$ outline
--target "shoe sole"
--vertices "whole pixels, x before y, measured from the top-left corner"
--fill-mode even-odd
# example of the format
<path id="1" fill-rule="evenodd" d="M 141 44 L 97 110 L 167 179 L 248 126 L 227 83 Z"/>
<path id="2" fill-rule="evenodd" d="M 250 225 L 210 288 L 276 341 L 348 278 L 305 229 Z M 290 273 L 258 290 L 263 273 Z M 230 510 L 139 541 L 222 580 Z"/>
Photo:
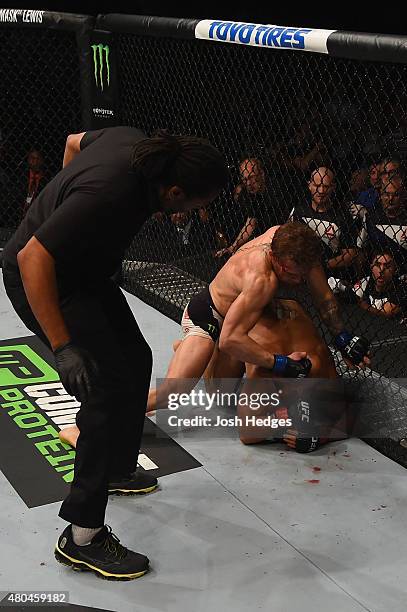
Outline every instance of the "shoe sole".
<path id="1" fill-rule="evenodd" d="M 125 496 L 142 495 L 150 493 L 154 491 L 158 488 L 158 482 L 156 485 L 149 487 L 143 488 L 145 489 L 130 490 L 122 488 L 119 488 L 109 489 L 108 494 L 111 495 Z"/>
<path id="2" fill-rule="evenodd" d="M 144 575 L 149 571 L 148 567 L 142 571 L 130 574 L 112 574 L 89 564 L 89 563 L 72 558 L 64 553 L 56 546 L 54 553 L 56 560 L 60 563 L 76 571 L 89 571 L 94 573 L 98 577 L 106 580 L 115 581 L 127 581 L 139 578 Z"/>

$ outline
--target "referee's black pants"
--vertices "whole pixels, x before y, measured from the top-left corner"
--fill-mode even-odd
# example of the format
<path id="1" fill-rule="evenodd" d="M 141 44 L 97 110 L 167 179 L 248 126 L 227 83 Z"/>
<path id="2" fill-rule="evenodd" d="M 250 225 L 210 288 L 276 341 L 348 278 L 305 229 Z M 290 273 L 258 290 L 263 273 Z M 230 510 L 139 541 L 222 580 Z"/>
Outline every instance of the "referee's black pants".
<path id="1" fill-rule="evenodd" d="M 80 430 L 80 435 L 77 443 L 74 476 L 70 492 L 60 508 L 59 516 L 69 522 L 84 527 L 98 527 L 103 525 L 108 496 L 108 482 L 120 480 L 136 469 L 143 427 L 152 367 L 152 351 L 143 336 L 120 288 L 110 279 L 88 287 L 60 293 L 60 305 L 72 342 L 87 349 L 98 363 L 102 374 L 101 383 L 87 402 L 82 405 L 77 415 L 77 424 Z M 3 278 L 7 294 L 15 310 L 25 325 L 49 346 L 48 341 L 30 309 L 18 271 L 3 262 Z"/>

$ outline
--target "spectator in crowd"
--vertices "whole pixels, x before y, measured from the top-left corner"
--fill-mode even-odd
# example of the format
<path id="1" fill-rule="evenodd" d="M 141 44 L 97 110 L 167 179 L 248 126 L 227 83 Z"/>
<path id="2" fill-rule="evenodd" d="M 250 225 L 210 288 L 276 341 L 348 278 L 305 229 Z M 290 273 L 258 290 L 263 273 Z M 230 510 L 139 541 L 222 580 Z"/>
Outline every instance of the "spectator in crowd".
<path id="1" fill-rule="evenodd" d="M 182 212 L 174 213 L 170 215 L 170 233 L 172 234 L 174 244 L 181 254 L 188 255 L 197 255 L 197 251 L 202 251 L 214 249 L 217 245 L 217 235 L 210 211 L 202 208 L 194 211 Z"/>
<path id="2" fill-rule="evenodd" d="M 289 138 L 280 150 L 277 160 L 282 172 L 285 183 L 290 186 L 288 190 L 290 199 L 298 195 L 299 201 L 305 194 L 304 186 L 311 172 L 321 166 L 331 166 L 331 158 L 323 142 L 319 133 L 319 118 L 310 116 L 305 119 L 295 119 L 291 120 Z"/>
<path id="3" fill-rule="evenodd" d="M 27 157 L 28 169 L 26 177 L 26 182 L 23 188 L 24 190 L 22 201 L 22 216 L 24 217 L 28 209 L 33 201 L 46 184 L 48 179 L 47 178 L 45 168 L 45 161 L 42 152 L 38 149 L 35 148 L 30 150 Z"/>
<path id="4" fill-rule="evenodd" d="M 370 266 L 370 275 L 360 280 L 354 285 L 353 290 L 357 297 L 361 308 L 375 315 L 382 316 L 388 318 L 399 316 L 404 316 L 407 310 L 407 285 L 399 280 L 397 273 L 397 268 L 395 260 L 392 253 L 386 249 L 382 249 L 373 254 Z"/>
<path id="5" fill-rule="evenodd" d="M 368 129 L 363 130 L 363 140 L 359 138 L 358 144 L 362 155 L 368 160 L 372 162 L 381 158 L 384 150 L 383 143 L 383 126 L 377 117 L 387 117 L 392 113 L 390 105 L 383 104 L 383 99 L 372 97 L 368 105 L 363 105 L 363 109 L 359 125 L 368 126 Z M 360 135 L 360 128 L 357 128 L 358 135 Z"/>
<path id="6" fill-rule="evenodd" d="M 357 225 L 360 226 L 362 220 L 365 212 L 365 207 L 361 205 L 358 201 L 360 194 L 368 189 L 370 184 L 369 175 L 369 170 L 361 164 L 357 164 L 357 167 L 351 171 L 349 183 L 347 207 L 352 217 Z M 359 231 L 360 227 L 358 227 Z"/>
<path id="7" fill-rule="evenodd" d="M 232 244 L 239 233 L 242 227 L 246 225 L 247 213 L 243 197 L 239 197 L 240 194 L 236 191 L 236 187 L 222 193 L 210 206 L 210 215 L 211 221 L 214 225 L 218 238 L 219 246 L 215 253 L 219 250 L 227 247 Z M 235 179 L 234 184 L 240 185 L 240 174 L 237 182 Z"/>
<path id="8" fill-rule="evenodd" d="M 407 101 L 400 99 L 397 101 L 392 101 L 386 113 L 386 122 L 384 126 L 381 145 L 383 150 L 387 152 L 392 151 L 403 157 L 405 157 L 407 153 Z"/>
<path id="9" fill-rule="evenodd" d="M 256 158 L 247 157 L 239 164 L 240 180 L 234 191 L 234 198 L 245 212 L 245 221 L 238 234 L 231 245 L 216 252 L 216 256 L 219 257 L 226 255 L 231 255 L 235 252 L 244 244 L 256 236 L 262 234 L 271 227 L 282 222 L 273 194 L 272 187 L 264 164 L 260 159 Z"/>
<path id="10" fill-rule="evenodd" d="M 361 114 L 361 109 L 359 105 L 349 99 L 348 92 L 344 83 L 338 83 L 335 93 L 333 97 L 326 96 L 321 111 L 318 124 L 319 133 L 329 157 L 330 161 L 320 165 L 328 165 L 336 168 L 336 173 L 337 189 L 343 187 L 347 180 L 347 176 L 344 170 L 349 168 L 349 164 L 354 159 L 355 151 L 359 149 L 360 143 L 360 126 L 363 120 Z"/>
<path id="11" fill-rule="evenodd" d="M 360 164 L 357 168 L 352 171 L 350 179 L 349 189 L 354 201 L 358 198 L 359 194 L 366 190 L 369 186 L 369 172 L 367 168 Z"/>
<path id="12" fill-rule="evenodd" d="M 361 192 L 357 198 L 355 203 L 362 206 L 367 209 L 368 209 L 375 205 L 379 199 L 379 195 L 381 183 L 382 162 L 376 159 L 369 164 L 369 181 L 370 185 L 366 189 Z"/>
<path id="13" fill-rule="evenodd" d="M 192 236 L 191 233 L 193 222 L 192 211 L 185 212 L 179 212 L 171 214 L 169 218 L 171 224 L 170 228 L 175 231 L 172 232 L 174 240 L 177 246 L 188 247 L 191 243 Z"/>
<path id="14" fill-rule="evenodd" d="M 146 222 L 138 236 L 138 240 L 132 247 L 132 254 L 136 259 L 141 261 L 145 260 L 159 262 L 169 262 L 191 257 L 195 258 L 201 253 L 216 250 L 223 245 L 210 210 L 199 209 L 194 211 L 181 212 L 170 214 L 157 213 Z"/>
<path id="15" fill-rule="evenodd" d="M 407 191 L 405 181 L 405 170 L 401 164 L 392 159 L 384 162 L 381 177 L 381 184 L 379 201 L 376 205 L 367 210 L 358 240 L 358 246 L 364 249 L 366 257 L 370 259 L 373 252 L 382 249 L 388 250 L 394 258 L 400 274 L 405 274 L 407 270 Z"/>
<path id="16" fill-rule="evenodd" d="M 201 208 L 196 211 L 201 225 L 204 230 L 204 233 L 209 236 L 208 245 L 211 249 L 215 243 L 217 249 L 226 247 L 228 243 L 226 234 L 224 233 L 223 229 L 216 216 L 214 206 L 211 205 L 206 208 Z"/>
<path id="17" fill-rule="evenodd" d="M 394 176 L 399 175 L 401 176 L 403 172 L 403 164 L 402 159 L 396 156 L 384 158 L 381 165 L 380 172 L 380 179 L 379 190 L 381 191 Z"/>
<path id="18" fill-rule="evenodd" d="M 299 123 L 294 127 L 295 131 L 292 137 L 289 141 L 286 148 L 282 151 L 282 155 L 285 165 L 299 171 L 304 174 L 308 174 L 309 170 L 314 169 L 321 165 L 330 161 L 326 148 L 321 140 L 316 137 L 309 123 L 304 121 Z"/>
<path id="19" fill-rule="evenodd" d="M 322 166 L 312 172 L 308 185 L 309 193 L 308 200 L 297 205 L 292 209 L 289 219 L 291 221 L 298 221 L 307 225 L 320 237 L 323 245 L 323 265 L 328 278 L 341 279 L 347 282 L 352 281 L 354 273 L 353 263 L 359 253 L 356 245 L 357 239 L 357 232 L 355 224 L 351 216 L 346 210 L 335 198 L 335 176 L 333 171 L 326 167 Z"/>
<path id="20" fill-rule="evenodd" d="M 369 169 L 362 164 L 357 164 L 357 167 L 352 170 L 351 172 L 349 184 L 349 193 L 351 197 L 351 201 L 356 202 L 360 194 L 369 188 L 370 184 L 370 180 Z"/>

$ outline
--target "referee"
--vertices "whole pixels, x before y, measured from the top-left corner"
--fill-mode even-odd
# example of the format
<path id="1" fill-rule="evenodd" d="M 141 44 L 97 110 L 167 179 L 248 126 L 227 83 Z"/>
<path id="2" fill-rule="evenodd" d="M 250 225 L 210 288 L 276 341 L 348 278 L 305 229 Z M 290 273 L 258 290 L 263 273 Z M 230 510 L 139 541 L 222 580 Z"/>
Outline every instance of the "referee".
<path id="1" fill-rule="evenodd" d="M 77 418 L 80 434 L 76 449 L 75 474 L 70 492 L 60 508 L 59 516 L 69 523 L 56 544 L 55 553 L 57 560 L 72 567 L 91 570 L 108 579 L 126 580 L 139 577 L 148 570 L 148 558 L 125 548 L 104 522 L 109 491 L 120 489 L 132 494 L 154 490 L 157 480 L 136 472 L 152 366 L 152 352 L 142 334 L 121 290 L 110 278 L 121 264 L 124 253 L 147 218 L 157 211 L 182 212 L 208 205 L 228 182 L 227 164 L 221 154 L 205 140 L 190 136 L 175 136 L 162 132 L 150 138 L 138 129 L 121 126 L 71 135 L 67 138 L 63 168 L 48 184 L 33 202 L 24 219 L 3 251 L 3 278 L 7 294 L 22 322 L 52 349 L 61 381 L 67 391 L 82 403 Z"/>

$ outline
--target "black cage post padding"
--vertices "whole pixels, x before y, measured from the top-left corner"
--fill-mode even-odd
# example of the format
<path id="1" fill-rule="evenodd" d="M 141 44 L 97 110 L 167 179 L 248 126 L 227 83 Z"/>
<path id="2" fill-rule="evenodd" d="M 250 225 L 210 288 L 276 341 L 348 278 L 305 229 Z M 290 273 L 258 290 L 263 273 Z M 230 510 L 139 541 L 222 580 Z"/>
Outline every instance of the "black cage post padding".
<path id="1" fill-rule="evenodd" d="M 120 122 L 118 111 L 118 104 L 119 88 L 116 56 L 115 39 L 111 32 L 97 28 L 90 33 L 90 38 L 83 47 L 86 53 L 86 74 L 89 79 L 85 88 L 88 98 L 86 105 L 88 105 L 90 126 L 91 129 L 99 129 L 116 125 Z"/>
<path id="2" fill-rule="evenodd" d="M 169 37 L 183 39 L 195 39 L 195 27 L 199 22 L 199 20 L 186 19 L 182 18 L 169 18 L 149 16 L 126 15 L 120 14 L 98 15 L 96 22 L 97 27 L 117 33 L 123 33 L 134 34 L 142 36 Z"/>
<path id="3" fill-rule="evenodd" d="M 327 41 L 328 53 L 333 56 L 364 61 L 390 62 L 407 64 L 407 37 L 401 36 L 382 34 L 359 33 L 343 31 L 338 31 L 331 34 Z"/>

